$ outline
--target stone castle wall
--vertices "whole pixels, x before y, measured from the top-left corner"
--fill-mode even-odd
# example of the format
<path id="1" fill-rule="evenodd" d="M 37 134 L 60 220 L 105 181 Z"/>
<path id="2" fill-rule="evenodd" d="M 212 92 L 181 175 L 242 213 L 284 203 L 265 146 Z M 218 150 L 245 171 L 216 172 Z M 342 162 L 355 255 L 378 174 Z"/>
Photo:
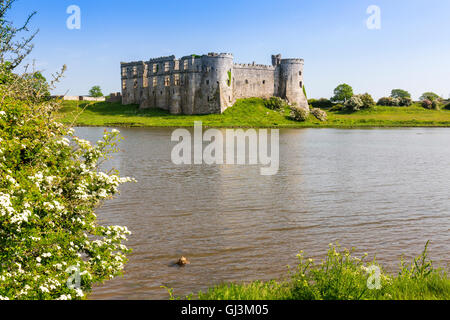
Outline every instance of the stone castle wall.
<path id="1" fill-rule="evenodd" d="M 277 95 L 279 79 L 275 66 L 269 66 L 249 64 L 235 64 L 233 68 L 233 90 L 234 98 L 237 99 L 253 97 L 269 98 L 273 96 Z"/>
<path id="2" fill-rule="evenodd" d="M 162 57 L 143 62 L 121 63 L 122 81 L 122 104 L 139 104 L 141 108 L 159 108 L 167 110 L 173 114 L 202 114 L 221 113 L 234 104 L 236 99 L 252 97 L 268 98 L 272 96 L 280 96 L 307 108 L 307 103 L 302 90 L 303 72 L 303 59 L 286 59 L 282 60 L 280 55 L 272 56 L 272 66 L 249 64 L 234 64 L 233 55 L 225 53 L 220 54 L 210 53 L 206 55 L 200 56 L 195 55 L 182 57 L 179 61 L 174 56 Z"/>

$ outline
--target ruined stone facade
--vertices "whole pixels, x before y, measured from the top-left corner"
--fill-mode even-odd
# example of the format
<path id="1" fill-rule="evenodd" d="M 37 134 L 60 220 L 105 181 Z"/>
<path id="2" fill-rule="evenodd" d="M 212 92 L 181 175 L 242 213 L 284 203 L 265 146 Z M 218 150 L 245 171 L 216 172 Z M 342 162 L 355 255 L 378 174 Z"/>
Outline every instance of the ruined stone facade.
<path id="1" fill-rule="evenodd" d="M 272 55 L 272 65 L 244 64 L 234 64 L 233 55 L 226 53 L 210 53 L 206 55 L 200 56 L 195 55 L 182 57 L 179 61 L 173 56 L 164 57 L 137 62 L 121 63 L 122 87 L 122 104 L 139 104 L 141 108 L 159 108 L 167 110 L 174 114 L 202 114 L 221 113 L 234 104 L 237 99 L 255 97 L 268 98 L 272 96 L 279 96 L 308 110 L 307 100 L 303 92 L 303 59 L 281 59 L 281 55 Z"/>

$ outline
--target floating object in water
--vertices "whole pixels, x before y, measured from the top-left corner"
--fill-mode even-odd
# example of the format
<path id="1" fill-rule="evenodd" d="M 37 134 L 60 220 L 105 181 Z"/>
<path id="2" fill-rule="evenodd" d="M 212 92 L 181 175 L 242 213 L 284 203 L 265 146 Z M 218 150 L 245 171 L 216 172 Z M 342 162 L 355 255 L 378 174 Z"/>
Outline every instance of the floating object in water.
<path id="1" fill-rule="evenodd" d="M 184 266 L 188 264 L 190 264 L 190 262 L 186 257 L 182 256 L 178 261 L 176 264 L 179 266 Z"/>

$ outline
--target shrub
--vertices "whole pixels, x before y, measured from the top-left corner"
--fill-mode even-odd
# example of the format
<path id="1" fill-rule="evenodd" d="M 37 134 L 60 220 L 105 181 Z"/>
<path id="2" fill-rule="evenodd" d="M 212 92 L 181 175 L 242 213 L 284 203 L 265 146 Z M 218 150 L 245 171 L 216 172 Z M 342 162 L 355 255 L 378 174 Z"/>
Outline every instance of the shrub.
<path id="1" fill-rule="evenodd" d="M 375 102 L 370 94 L 366 93 L 364 94 L 356 95 L 354 96 L 349 100 L 345 103 L 346 107 L 350 110 L 355 111 L 362 109 L 369 108 L 373 107 L 375 104 Z"/>
<path id="2" fill-rule="evenodd" d="M 400 102 L 401 102 L 400 98 L 391 98 L 391 106 L 400 106 Z"/>
<path id="3" fill-rule="evenodd" d="M 432 109 L 432 101 L 431 101 L 427 99 L 423 100 L 422 101 L 422 107 L 428 109 Z"/>
<path id="4" fill-rule="evenodd" d="M 342 111 L 346 109 L 345 105 L 341 104 L 338 104 L 334 105 L 331 109 L 330 107 L 329 111 L 337 112 L 335 111 Z"/>
<path id="5" fill-rule="evenodd" d="M 400 98 L 400 104 L 398 105 L 403 106 L 411 106 L 413 102 L 411 98 L 409 97 L 402 97 L 404 98 Z"/>
<path id="6" fill-rule="evenodd" d="M 367 93 L 363 94 L 358 96 L 361 100 L 363 103 L 363 108 L 370 108 L 374 106 L 375 104 L 375 102 L 371 95 Z"/>
<path id="7" fill-rule="evenodd" d="M 326 112 L 318 108 L 314 108 L 311 110 L 311 114 L 319 120 L 323 122 L 328 120 L 327 114 Z"/>
<path id="8" fill-rule="evenodd" d="M 377 105 L 382 106 L 390 106 L 391 104 L 391 99 L 393 98 L 389 97 L 383 97 L 378 100 Z"/>
<path id="9" fill-rule="evenodd" d="M 308 102 L 312 108 L 328 109 L 333 107 L 334 105 L 331 101 L 331 100 L 325 98 L 321 98 L 317 100 L 313 99 L 309 100 Z"/>
<path id="10" fill-rule="evenodd" d="M 272 97 L 269 99 L 265 99 L 264 101 L 264 105 L 268 108 L 272 110 L 278 110 L 288 107 L 288 103 L 283 99 L 279 97 Z"/>
<path id="11" fill-rule="evenodd" d="M 300 121 L 305 121 L 308 119 L 309 115 L 309 114 L 308 110 L 297 106 L 298 105 L 292 105 L 291 108 L 290 116 L 293 120 Z"/>
<path id="12" fill-rule="evenodd" d="M 364 105 L 364 104 L 360 97 L 358 96 L 354 96 L 345 102 L 345 104 L 346 108 L 352 111 L 356 111 L 361 109 Z"/>
<path id="13" fill-rule="evenodd" d="M 378 100 L 377 105 L 384 106 L 407 106 L 412 104 L 412 99 L 410 98 L 403 98 L 383 97 Z"/>
<path id="14" fill-rule="evenodd" d="M 114 171 L 103 172 L 99 164 L 115 150 L 119 136 L 119 131 L 105 132 L 103 139 L 94 145 L 75 136 L 74 130 L 57 122 L 54 113 L 60 107 L 58 99 L 48 100 L 33 87 L 34 82 L 30 77 L 17 75 L 14 83 L 0 85 L 0 276 L 0 299 L 28 300 L 33 299 L 84 299 L 93 285 L 121 274 L 129 249 L 122 244 L 129 232 L 126 227 L 100 225 L 94 211 L 105 201 L 118 192 L 118 185 L 131 180 L 120 176 Z M 69 279 L 74 279 L 71 286 L 66 285 Z M 79 274 L 79 283 L 75 280 Z"/>
<path id="15" fill-rule="evenodd" d="M 442 105 L 442 103 L 438 100 L 433 100 L 431 104 L 431 108 L 434 110 L 440 110 Z"/>

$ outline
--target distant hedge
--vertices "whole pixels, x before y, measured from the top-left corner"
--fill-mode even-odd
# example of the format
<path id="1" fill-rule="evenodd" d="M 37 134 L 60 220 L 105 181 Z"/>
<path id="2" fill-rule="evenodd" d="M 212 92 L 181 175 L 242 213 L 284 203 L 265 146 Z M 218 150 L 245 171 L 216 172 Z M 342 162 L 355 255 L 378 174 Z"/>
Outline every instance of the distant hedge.
<path id="1" fill-rule="evenodd" d="M 334 104 L 331 100 L 324 98 L 323 98 L 316 100 L 317 99 L 312 99 L 308 100 L 309 105 L 313 108 L 328 109 L 333 107 L 334 105 Z"/>

